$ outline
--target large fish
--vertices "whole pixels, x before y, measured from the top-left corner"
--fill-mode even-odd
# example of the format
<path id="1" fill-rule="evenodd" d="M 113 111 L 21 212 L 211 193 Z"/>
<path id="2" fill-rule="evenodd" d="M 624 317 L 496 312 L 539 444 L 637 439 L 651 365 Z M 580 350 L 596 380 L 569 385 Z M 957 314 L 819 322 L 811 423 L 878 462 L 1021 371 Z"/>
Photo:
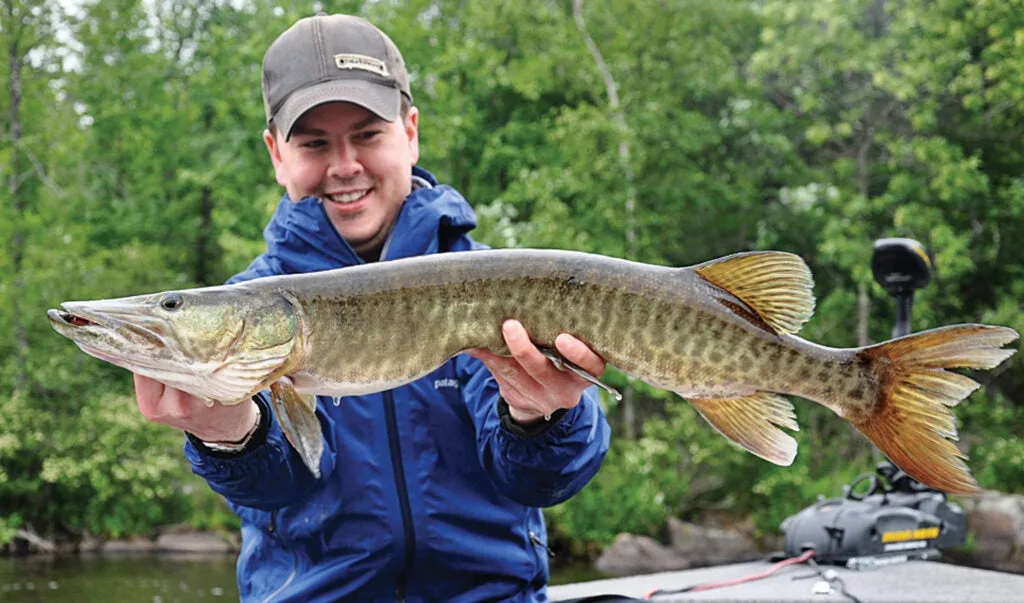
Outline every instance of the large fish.
<path id="1" fill-rule="evenodd" d="M 268 277 L 238 284 L 68 304 L 47 313 L 54 328 L 89 354 L 183 390 L 211 403 L 236 404 L 269 387 L 277 421 L 310 470 L 318 476 L 322 438 L 313 395 L 353 395 L 393 388 L 427 374 L 459 352 L 479 346 L 506 355 L 500 324 L 509 317 L 522 321 L 533 341 L 550 353 L 560 332 L 573 333 L 621 371 L 686 398 L 726 438 L 770 462 L 788 466 L 796 456 L 796 441 L 779 428 L 798 429 L 792 405 L 781 393 L 819 402 L 854 425 L 903 470 L 928 486 L 954 494 L 978 489 L 956 445 L 956 423 L 949 409 L 979 387 L 976 382 L 947 368 L 992 369 L 1016 351 L 1000 348 L 1019 337 L 1012 328 L 971 324 L 944 327 L 861 348 L 831 349 L 794 336 L 814 310 L 811 273 L 799 256 L 773 251 L 741 253 L 691 267 L 671 268 L 582 253 L 545 250 L 489 250 L 426 256 L 307 274 Z"/>

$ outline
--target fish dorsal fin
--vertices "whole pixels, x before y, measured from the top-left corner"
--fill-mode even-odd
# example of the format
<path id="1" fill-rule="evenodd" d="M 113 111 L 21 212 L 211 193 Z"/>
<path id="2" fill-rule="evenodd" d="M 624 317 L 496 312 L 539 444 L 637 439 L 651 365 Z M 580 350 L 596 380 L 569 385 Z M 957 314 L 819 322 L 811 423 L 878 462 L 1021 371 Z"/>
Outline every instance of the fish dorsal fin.
<path id="1" fill-rule="evenodd" d="M 773 251 L 763 251 L 736 254 L 702 264 L 693 268 L 700 276 L 744 302 L 769 326 L 778 333 L 795 334 L 813 314 L 815 302 L 813 294 L 813 278 L 809 269 L 800 257 L 792 253 Z"/>
<path id="2" fill-rule="evenodd" d="M 756 392 L 748 396 L 732 399 L 688 398 L 689 403 L 696 408 L 705 419 L 729 440 L 761 458 L 782 466 L 791 466 L 797 452 L 797 441 L 778 428 L 783 427 L 794 430 L 799 430 L 792 404 L 785 397 L 769 392 Z"/>

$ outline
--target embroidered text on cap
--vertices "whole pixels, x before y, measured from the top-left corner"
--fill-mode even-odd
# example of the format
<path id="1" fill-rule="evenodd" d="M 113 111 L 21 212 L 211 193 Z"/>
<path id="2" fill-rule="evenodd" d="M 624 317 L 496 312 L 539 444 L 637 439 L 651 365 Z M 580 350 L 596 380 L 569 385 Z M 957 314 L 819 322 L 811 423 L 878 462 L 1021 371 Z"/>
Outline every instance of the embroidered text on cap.
<path id="1" fill-rule="evenodd" d="M 335 66 L 339 69 L 355 69 L 367 71 L 380 75 L 387 78 L 389 74 L 386 64 L 382 61 L 378 59 L 364 55 L 345 53 L 334 55 Z"/>

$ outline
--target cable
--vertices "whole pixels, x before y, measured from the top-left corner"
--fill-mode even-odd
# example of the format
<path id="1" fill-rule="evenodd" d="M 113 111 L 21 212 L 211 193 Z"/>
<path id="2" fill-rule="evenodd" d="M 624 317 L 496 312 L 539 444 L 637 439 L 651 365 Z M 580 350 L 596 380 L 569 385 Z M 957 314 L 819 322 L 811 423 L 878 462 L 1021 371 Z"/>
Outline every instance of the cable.
<path id="1" fill-rule="evenodd" d="M 645 599 L 649 600 L 658 595 L 678 594 L 689 592 L 697 592 L 754 581 L 768 577 L 784 567 L 801 563 L 807 563 L 817 575 L 827 582 L 837 587 L 840 593 L 854 603 L 864 603 L 847 590 L 844 581 L 833 571 L 826 573 L 821 568 L 813 559 L 815 549 L 806 549 L 800 556 L 783 559 L 762 572 L 739 578 L 722 582 L 701 584 L 677 589 L 655 589 L 646 594 Z M 793 579 L 805 578 L 810 576 L 802 576 Z"/>
<path id="2" fill-rule="evenodd" d="M 838 589 L 841 594 L 849 599 L 854 603 L 863 603 L 862 601 L 847 590 L 844 581 L 832 570 L 830 575 L 829 575 L 822 571 L 820 567 L 812 557 L 807 560 L 808 565 L 824 580 L 832 584 L 838 585 Z"/>
<path id="3" fill-rule="evenodd" d="M 780 569 L 787 566 L 805 562 L 811 558 L 815 552 L 813 549 L 809 549 L 799 556 L 785 559 L 773 565 L 764 571 L 756 574 L 727 581 L 715 583 L 710 583 L 695 585 L 678 589 L 656 589 L 646 594 L 645 599 L 650 599 L 657 595 L 676 594 L 690 592 L 696 592 L 734 585 L 761 579 L 768 577 Z"/>

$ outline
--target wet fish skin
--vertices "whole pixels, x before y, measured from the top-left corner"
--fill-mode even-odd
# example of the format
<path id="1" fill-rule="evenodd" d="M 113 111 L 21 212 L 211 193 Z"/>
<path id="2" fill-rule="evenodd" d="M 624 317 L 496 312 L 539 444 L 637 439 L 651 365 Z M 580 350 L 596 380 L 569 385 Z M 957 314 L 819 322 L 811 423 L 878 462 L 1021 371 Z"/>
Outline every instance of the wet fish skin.
<path id="1" fill-rule="evenodd" d="M 545 250 L 492 250 L 427 256 L 308 274 L 269 277 L 235 285 L 63 305 L 64 313 L 103 325 L 112 304 L 119 312 L 106 331 L 125 331 L 99 357 L 133 370 L 141 369 L 139 358 L 151 358 L 179 386 L 211 401 L 234 404 L 269 386 L 279 422 L 314 474 L 318 467 L 319 424 L 311 420 L 314 394 L 342 396 L 386 390 L 425 375 L 457 353 L 476 346 L 507 354 L 500 328 L 506 318 L 520 319 L 537 345 L 550 346 L 560 332 L 573 334 L 622 371 L 687 398 L 719 432 L 746 449 L 779 465 L 792 463 L 797 442 L 778 428 L 798 429 L 790 402 L 778 394 L 797 395 L 828 407 L 866 434 L 904 470 L 927 485 L 950 492 L 971 492 L 977 487 L 954 444 L 956 429 L 948 408 L 969 394 L 978 384 L 945 368 L 993 368 L 1015 352 L 1000 347 L 1018 338 L 1011 328 L 959 324 L 864 348 L 830 349 L 794 335 L 814 311 L 810 270 L 796 255 L 778 252 L 748 252 L 685 268 L 656 266 L 583 253 Z M 82 345 L 81 331 L 96 327 L 72 325 L 59 311 L 50 311 L 53 327 Z M 176 356 L 141 349 L 171 332 L 191 345 L 176 345 Z M 175 294 L 183 300 L 181 307 L 168 312 L 160 305 Z M 237 397 L 211 397 L 210 392 L 233 392 Z"/>

